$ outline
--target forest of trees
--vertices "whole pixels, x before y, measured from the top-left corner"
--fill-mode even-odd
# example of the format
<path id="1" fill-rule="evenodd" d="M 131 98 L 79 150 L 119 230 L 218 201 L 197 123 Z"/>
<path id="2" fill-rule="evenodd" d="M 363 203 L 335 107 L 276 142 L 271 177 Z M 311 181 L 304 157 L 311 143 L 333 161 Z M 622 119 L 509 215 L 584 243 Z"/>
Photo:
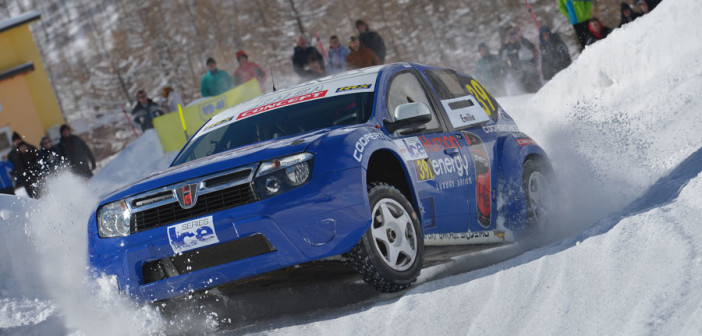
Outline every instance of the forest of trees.
<path id="1" fill-rule="evenodd" d="M 264 0 L 250 1 L 180 0 L 160 1 L 146 0 L 0 0 L 0 20 L 32 10 L 41 12 L 41 20 L 32 24 L 32 30 L 43 57 L 62 110 L 69 122 L 96 124 L 106 116 L 122 113 L 121 106 L 133 104 L 136 90 L 143 88 L 153 97 L 167 84 L 182 92 L 186 102 L 199 97 L 200 76 L 206 71 L 205 60 L 209 55 L 217 59 L 219 68 L 231 72 L 236 68 L 235 52 L 242 49 L 269 73 L 267 87 L 271 87 L 270 78 L 274 77 L 278 88 L 294 84 L 298 81 L 292 70 L 290 59 L 297 35 L 303 34 L 311 38 L 318 33 L 326 49 L 330 35 L 338 35 L 344 43 L 355 31 L 353 22 L 361 17 L 385 39 L 388 49 L 387 62 L 407 61 L 446 66 L 471 73 L 478 58 L 477 44 L 485 41 L 495 53 L 500 45 L 498 30 L 506 25 L 519 26 L 529 40 L 537 42 L 537 29 L 522 0 L 390 0 L 386 1 L 368 0 Z M 571 27 L 558 10 L 556 0 L 530 0 L 531 5 L 539 20 L 563 36 L 575 56 L 577 52 Z M 606 24 L 615 25 L 618 21 L 619 1 L 602 0 L 597 3 L 600 16 Z"/>

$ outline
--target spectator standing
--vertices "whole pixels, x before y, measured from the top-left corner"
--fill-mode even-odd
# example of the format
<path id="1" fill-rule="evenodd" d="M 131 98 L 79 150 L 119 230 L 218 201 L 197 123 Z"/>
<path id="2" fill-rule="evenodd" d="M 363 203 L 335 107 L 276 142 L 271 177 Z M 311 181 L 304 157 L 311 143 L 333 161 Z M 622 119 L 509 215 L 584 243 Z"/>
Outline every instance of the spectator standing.
<path id="1" fill-rule="evenodd" d="M 23 141 L 21 136 L 17 132 L 13 132 L 12 138 L 13 146 L 11 150 L 8 154 L 8 160 L 11 164 L 12 168 L 10 174 L 15 183 L 16 188 L 24 187 L 27 193 L 31 197 L 35 197 L 36 169 L 35 171 L 36 155 L 37 151 L 35 147 Z"/>
<path id="2" fill-rule="evenodd" d="M 10 171 L 12 171 L 14 166 L 7 158 L 6 154 L 0 162 L 0 194 L 7 194 L 14 195 L 14 186 L 13 181 L 10 175 Z"/>
<path id="3" fill-rule="evenodd" d="M 382 64 L 380 60 L 376 54 L 369 48 L 363 45 L 358 37 L 352 36 L 349 40 L 349 44 L 350 52 L 346 58 L 346 69 L 350 70 L 368 67 Z"/>
<path id="4" fill-rule="evenodd" d="M 137 92 L 137 102 L 132 111 L 132 116 L 133 120 L 141 126 L 142 131 L 146 131 L 146 130 L 154 127 L 153 122 L 154 118 L 164 114 L 160 106 L 153 101 L 147 96 L 146 92 L 142 89 Z"/>
<path id="5" fill-rule="evenodd" d="M 92 177 L 92 170 L 94 170 L 96 166 L 95 159 L 91 150 L 83 140 L 77 136 L 71 134 L 71 128 L 65 124 L 60 127 L 61 138 L 58 147 L 58 151 L 66 160 L 73 173 L 86 178 Z"/>
<path id="6" fill-rule="evenodd" d="M 58 149 L 54 146 L 49 138 L 45 136 L 41 138 L 40 147 L 37 154 L 36 170 L 37 168 L 37 189 L 36 193 L 38 198 L 43 191 L 46 180 L 61 167 L 63 161 L 61 157 L 58 153 Z"/>
<path id="7" fill-rule="evenodd" d="M 234 71 L 234 75 L 233 77 L 235 85 L 240 85 L 252 79 L 256 77 L 263 93 L 264 87 L 263 85 L 266 78 L 266 74 L 264 70 L 257 64 L 248 60 L 248 56 L 245 51 L 241 50 L 236 53 L 236 58 L 239 64 L 238 68 Z"/>
<path id="8" fill-rule="evenodd" d="M 651 7 L 649 2 L 645 0 L 637 0 L 636 3 L 642 13 L 640 15 L 642 16 L 649 13 L 652 8 Z"/>
<path id="9" fill-rule="evenodd" d="M 503 96 L 506 94 L 505 85 L 505 79 L 507 74 L 507 70 L 505 62 L 495 55 L 491 54 L 486 43 L 480 43 L 477 47 L 481 57 L 476 64 L 476 76 L 481 83 L 491 92 L 493 96 Z"/>
<path id="10" fill-rule="evenodd" d="M 619 27 L 621 27 L 626 24 L 633 21 L 640 16 L 639 14 L 635 13 L 632 9 L 628 3 L 622 2 L 621 5 L 621 19 Z"/>
<path id="11" fill-rule="evenodd" d="M 161 95 L 164 100 L 163 105 L 163 109 L 165 113 L 178 112 L 178 105 L 185 108 L 185 105 L 180 94 L 171 87 L 166 85 L 161 91 Z"/>
<path id="12" fill-rule="evenodd" d="M 36 169 L 37 155 L 37 151 L 35 147 L 21 140 L 13 151 L 15 153 L 12 164 L 14 165 L 13 174 L 17 187 L 24 187 L 29 197 L 34 198 L 38 197 L 37 188 L 37 178 L 38 174 Z"/>
<path id="13" fill-rule="evenodd" d="M 507 62 L 509 70 L 517 82 L 523 90 L 530 93 L 534 93 L 540 88 L 541 84 L 537 69 L 537 51 L 535 45 L 520 35 L 516 28 L 512 28 L 508 30 L 505 42 L 500 53 L 502 60 Z"/>
<path id="14" fill-rule="evenodd" d="M 567 47 L 560 37 L 557 33 L 552 33 L 549 27 L 543 25 L 540 29 L 539 41 L 540 40 L 541 67 L 544 80 L 550 80 L 559 72 L 567 67 L 571 64 L 571 59 Z"/>
<path id="15" fill-rule="evenodd" d="M 386 46 L 381 36 L 375 31 L 371 31 L 368 25 L 365 21 L 359 19 L 354 23 L 358 31 L 359 35 L 358 37 L 362 45 L 368 48 L 374 52 L 378 58 L 380 62 L 380 64 L 384 64 L 386 55 Z"/>
<path id="16" fill-rule="evenodd" d="M 593 18 L 588 22 L 589 35 L 586 44 L 589 45 L 597 41 L 605 38 L 611 33 L 612 29 L 603 25 L 597 18 Z"/>
<path id="17" fill-rule="evenodd" d="M 589 35 L 588 28 L 588 22 L 592 16 L 593 4 L 593 0 L 558 0 L 559 8 L 562 14 L 568 18 L 573 27 L 582 49 L 587 45 L 587 40 Z"/>
<path id="18" fill-rule="evenodd" d="M 309 56 L 308 61 L 309 67 L 311 71 L 313 78 L 313 79 L 320 78 L 326 76 L 326 70 L 323 65 L 323 62 L 319 59 L 313 54 Z"/>
<path id="19" fill-rule="evenodd" d="M 330 74 L 334 74 L 339 73 L 345 71 L 346 62 L 346 58 L 349 53 L 349 49 L 344 46 L 340 43 L 339 38 L 334 34 L 330 39 L 330 44 L 328 53 L 327 72 Z"/>
<path id="20" fill-rule="evenodd" d="M 310 69 L 309 63 L 310 55 L 314 55 L 316 59 L 320 60 L 322 68 L 325 68 L 322 56 L 317 49 L 310 45 L 304 35 L 297 38 L 297 44 L 294 49 L 294 53 L 292 57 L 293 69 L 301 78 L 305 80 L 309 79 L 316 78 L 314 71 Z"/>
<path id="21" fill-rule="evenodd" d="M 226 71 L 220 70 L 217 68 L 217 64 L 214 58 L 211 57 L 206 60 L 208 71 L 201 79 L 201 93 L 203 97 L 217 96 L 229 90 L 235 86 L 233 79 Z"/>

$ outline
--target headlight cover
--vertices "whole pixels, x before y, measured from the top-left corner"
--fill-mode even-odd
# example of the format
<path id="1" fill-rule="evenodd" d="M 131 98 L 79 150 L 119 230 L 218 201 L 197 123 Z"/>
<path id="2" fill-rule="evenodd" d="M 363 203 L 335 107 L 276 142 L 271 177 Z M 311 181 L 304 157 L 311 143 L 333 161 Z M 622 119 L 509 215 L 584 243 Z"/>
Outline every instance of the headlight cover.
<path id="1" fill-rule="evenodd" d="M 293 155 L 262 162 L 254 180 L 254 187 L 259 199 L 265 199 L 276 195 L 300 186 L 306 183 L 310 180 L 312 170 L 313 154 L 305 152 Z"/>
<path id="2" fill-rule="evenodd" d="M 98 229 L 99 236 L 103 238 L 120 237 L 128 236 L 130 232 L 130 218 L 131 214 L 124 200 L 108 203 L 100 208 L 97 215 Z"/>

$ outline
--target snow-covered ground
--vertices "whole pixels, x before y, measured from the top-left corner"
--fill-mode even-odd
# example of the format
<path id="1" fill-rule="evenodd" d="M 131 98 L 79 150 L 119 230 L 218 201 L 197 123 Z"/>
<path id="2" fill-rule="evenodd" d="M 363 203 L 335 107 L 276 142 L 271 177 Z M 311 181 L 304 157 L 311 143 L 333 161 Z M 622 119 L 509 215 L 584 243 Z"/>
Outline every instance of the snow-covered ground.
<path id="1" fill-rule="evenodd" d="M 561 187 L 558 238 L 552 243 L 520 254 L 509 260 L 464 272 L 460 270 L 471 262 L 458 256 L 452 264 L 436 266 L 424 270 L 418 284 L 402 295 L 376 295 L 346 307 L 337 307 L 310 314 L 297 314 L 294 310 L 249 329 L 226 328 L 221 333 L 251 331 L 277 335 L 392 335 L 477 334 L 484 335 L 531 334 L 702 335 L 702 318 L 702 166 L 702 31 L 697 16 L 698 3 L 693 0 L 664 1 L 654 12 L 614 32 L 607 39 L 588 48 L 569 69 L 564 70 L 535 95 L 510 98 L 500 101 L 525 131 L 550 152 Z M 85 281 L 85 224 L 100 194 L 169 164 L 153 134 L 146 133 L 86 184 L 68 175 L 55 181 L 47 197 L 38 201 L 0 195 L 0 275 L 0 334 L 93 334 L 213 333 L 221 321 L 215 313 L 192 316 L 177 314 L 177 321 L 167 321 L 151 306 L 137 306 L 111 290 L 109 283 Z"/>

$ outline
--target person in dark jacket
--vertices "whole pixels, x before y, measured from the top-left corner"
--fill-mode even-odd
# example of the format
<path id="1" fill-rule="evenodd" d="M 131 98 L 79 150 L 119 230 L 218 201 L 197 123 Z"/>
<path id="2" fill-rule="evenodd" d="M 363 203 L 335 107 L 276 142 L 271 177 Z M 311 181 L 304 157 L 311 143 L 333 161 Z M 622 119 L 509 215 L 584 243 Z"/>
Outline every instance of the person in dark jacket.
<path id="1" fill-rule="evenodd" d="M 21 136 L 15 131 L 12 136 L 13 146 L 8 156 L 8 160 L 12 165 L 13 167 L 10 173 L 15 183 L 16 188 L 24 187 L 28 195 L 32 198 L 36 196 L 36 178 L 37 174 L 36 169 L 36 162 L 37 148 L 23 141 Z"/>
<path id="2" fill-rule="evenodd" d="M 505 81 L 507 70 L 505 62 L 495 55 L 491 54 L 486 43 L 480 43 L 478 46 L 478 50 L 481 56 L 481 57 L 476 64 L 476 76 L 480 83 L 484 85 L 493 96 L 503 96 L 506 94 L 505 85 Z"/>
<path id="3" fill-rule="evenodd" d="M 368 67 L 381 64 L 381 62 L 376 54 L 369 48 L 368 48 L 361 43 L 359 38 L 355 36 L 352 36 L 349 41 L 349 46 L 350 52 L 346 58 L 346 69 L 350 70 Z"/>
<path id="4" fill-rule="evenodd" d="M 324 59 L 317 49 L 310 45 L 304 35 L 297 38 L 297 45 L 294 49 L 294 53 L 292 57 L 293 70 L 304 80 L 316 78 L 314 71 L 309 66 L 309 61 L 310 55 L 314 55 L 320 62 L 321 67 L 325 69 Z"/>
<path id="5" fill-rule="evenodd" d="M 23 141 L 18 144 L 17 151 L 16 162 L 13 162 L 14 165 L 16 185 L 24 187 L 29 197 L 34 198 L 38 198 L 38 188 L 37 183 L 38 173 L 36 167 L 37 155 L 37 151 L 35 147 Z"/>
<path id="6" fill-rule="evenodd" d="M 148 97 L 144 89 L 137 91 L 137 102 L 132 111 L 133 120 L 141 126 L 142 131 L 146 131 L 147 129 L 154 128 L 153 119 L 159 116 L 164 114 L 160 106 L 150 99 Z"/>
<path id="7" fill-rule="evenodd" d="M 359 36 L 358 37 L 362 45 L 368 48 L 374 52 L 377 56 L 381 64 L 385 64 L 386 52 L 386 46 L 384 41 L 382 37 L 375 31 L 371 31 L 368 25 L 365 21 L 359 19 L 355 23 L 356 29 L 358 30 Z"/>
<path id="8" fill-rule="evenodd" d="M 48 178 L 56 172 L 61 166 L 63 161 L 61 156 L 58 153 L 58 149 L 52 145 L 50 138 L 45 136 L 41 139 L 40 146 L 37 155 L 36 169 L 37 171 L 37 199 L 41 194 L 43 192 L 44 186 Z"/>
<path id="9" fill-rule="evenodd" d="M 621 6 L 621 19 L 619 27 L 621 27 L 626 24 L 633 21 L 639 17 L 640 15 L 634 12 L 630 6 L 630 5 L 622 1 Z"/>
<path id="10" fill-rule="evenodd" d="M 71 134 L 71 128 L 65 124 L 60 127 L 61 138 L 58 147 L 59 154 L 65 158 L 72 172 L 80 176 L 88 178 L 92 177 L 92 170 L 94 170 L 96 166 L 95 159 L 91 150 L 83 140 L 77 136 Z"/>
<path id="11" fill-rule="evenodd" d="M 611 33 L 612 29 L 603 25 L 597 18 L 591 18 L 588 24 L 589 34 L 586 41 L 586 45 L 590 45 L 594 43 L 607 37 Z"/>
<path id="12" fill-rule="evenodd" d="M 541 86 L 541 81 L 538 74 L 537 67 L 537 51 L 535 45 L 520 35 L 517 28 L 512 27 L 508 30 L 500 53 L 503 60 L 507 62 L 509 71 L 523 90 L 529 93 L 535 93 Z"/>
<path id="13" fill-rule="evenodd" d="M 540 40 L 541 63 L 541 67 L 544 80 L 550 80 L 559 72 L 567 67 L 571 64 L 571 59 L 567 47 L 560 37 L 557 33 L 552 33 L 549 27 L 543 25 L 540 29 L 539 41 Z"/>

